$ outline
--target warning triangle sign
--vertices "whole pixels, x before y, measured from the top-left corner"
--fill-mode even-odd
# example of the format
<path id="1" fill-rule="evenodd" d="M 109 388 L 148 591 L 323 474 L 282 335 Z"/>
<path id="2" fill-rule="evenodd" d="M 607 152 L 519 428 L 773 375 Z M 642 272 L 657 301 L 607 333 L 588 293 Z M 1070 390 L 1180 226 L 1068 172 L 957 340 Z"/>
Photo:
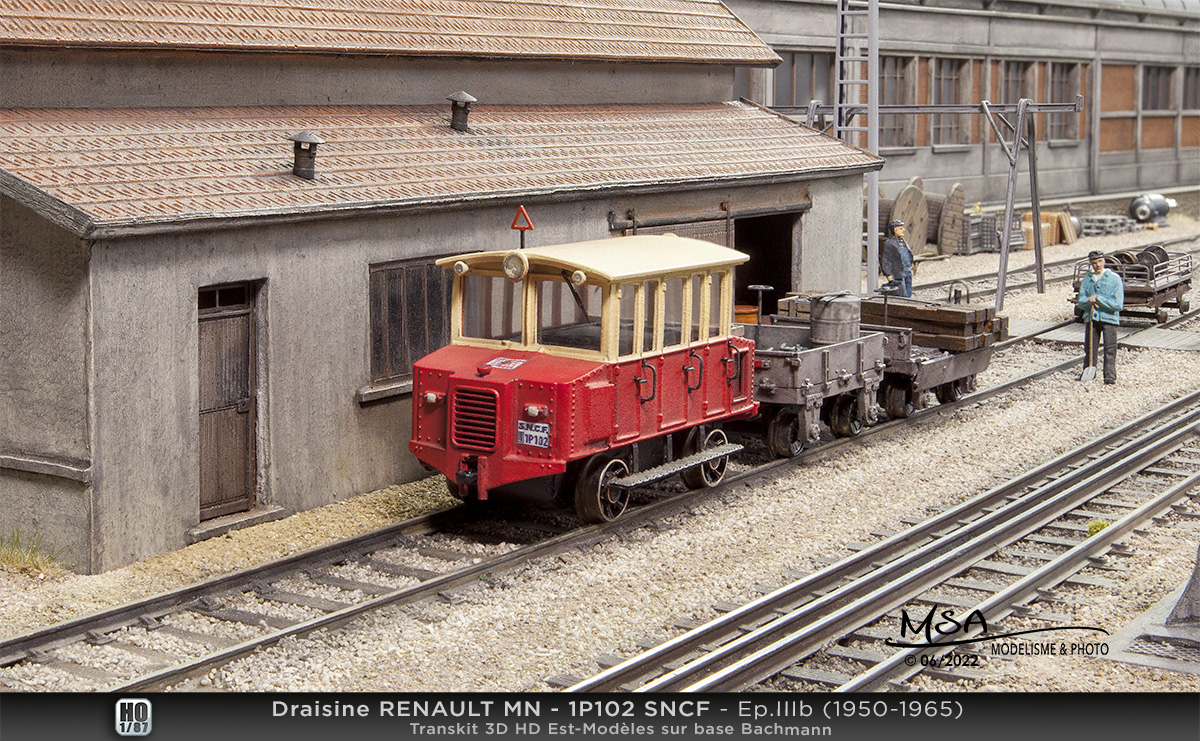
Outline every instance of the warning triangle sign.
<path id="1" fill-rule="evenodd" d="M 511 229 L 524 231 L 535 229 L 523 205 L 519 205 L 517 213 L 511 225 Z"/>

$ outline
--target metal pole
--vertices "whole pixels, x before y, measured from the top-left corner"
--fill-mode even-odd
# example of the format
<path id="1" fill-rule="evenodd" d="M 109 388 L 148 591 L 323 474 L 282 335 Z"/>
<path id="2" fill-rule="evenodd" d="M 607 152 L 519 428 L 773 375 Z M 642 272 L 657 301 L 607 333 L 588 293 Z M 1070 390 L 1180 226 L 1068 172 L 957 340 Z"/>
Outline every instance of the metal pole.
<path id="1" fill-rule="evenodd" d="M 1038 188 L 1036 149 L 1036 116 L 1030 115 L 1028 121 L 1028 133 L 1029 173 L 1030 181 L 1034 244 L 1035 254 L 1035 269 L 1037 289 L 1038 294 L 1045 293 L 1045 284 L 1042 235 L 1040 217 L 1040 206 Z"/>
<path id="2" fill-rule="evenodd" d="M 1030 100 L 1023 97 L 1018 103 L 1017 120 L 1014 130 L 1014 137 L 1012 147 L 1006 147 L 1010 162 L 1010 169 L 1006 195 L 1003 226 L 998 230 L 1001 236 L 1000 257 L 995 309 L 998 314 L 1002 309 L 1005 288 L 1015 188 L 1019 161 L 1018 155 L 1022 141 L 1021 133 L 1024 127 L 1027 107 Z"/>
<path id="3" fill-rule="evenodd" d="M 868 108 L 867 141 L 867 149 L 874 154 L 879 153 L 879 66 L 878 43 L 878 0 L 868 0 L 868 67 L 867 104 Z M 874 293 L 878 285 L 879 261 L 879 170 L 872 170 L 866 176 L 867 192 L 867 293 Z"/>

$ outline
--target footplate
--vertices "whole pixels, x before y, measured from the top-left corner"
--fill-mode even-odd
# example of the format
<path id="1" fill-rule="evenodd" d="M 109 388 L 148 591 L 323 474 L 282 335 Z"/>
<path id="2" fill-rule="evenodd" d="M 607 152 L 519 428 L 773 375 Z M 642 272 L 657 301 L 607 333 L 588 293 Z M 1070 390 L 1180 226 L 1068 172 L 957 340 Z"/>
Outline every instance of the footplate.
<path id="1" fill-rule="evenodd" d="M 691 455 L 608 482 L 608 486 L 623 489 L 631 489 L 664 479 L 695 466 L 712 461 L 742 450 L 744 446 L 736 443 L 726 443 Z"/>

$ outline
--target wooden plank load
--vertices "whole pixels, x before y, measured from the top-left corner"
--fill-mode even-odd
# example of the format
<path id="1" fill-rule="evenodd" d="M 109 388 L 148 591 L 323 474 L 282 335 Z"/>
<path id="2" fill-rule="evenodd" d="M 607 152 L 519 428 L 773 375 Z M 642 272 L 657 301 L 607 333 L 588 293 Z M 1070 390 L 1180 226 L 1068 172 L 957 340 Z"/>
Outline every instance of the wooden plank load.
<path id="1" fill-rule="evenodd" d="M 913 329 L 913 344 L 953 352 L 962 352 L 986 347 L 1008 338 L 1008 317 L 996 316 L 994 307 L 980 305 L 922 304 L 899 299 L 889 299 L 887 307 L 887 325 Z M 809 314 L 809 296 L 793 294 L 778 301 L 778 314 L 807 320 Z M 861 319 L 864 324 L 880 325 L 884 323 L 884 307 L 882 297 L 864 298 L 861 307 Z"/>
<path id="2" fill-rule="evenodd" d="M 912 328 L 913 332 L 913 344 L 953 352 L 962 352 L 990 346 L 1008 337 L 1007 316 L 996 317 L 994 307 L 979 305 L 930 305 L 889 299 L 887 307 L 887 325 Z M 882 297 L 872 297 L 862 302 L 862 320 L 864 324 L 882 325 L 884 320 L 884 303 Z"/>

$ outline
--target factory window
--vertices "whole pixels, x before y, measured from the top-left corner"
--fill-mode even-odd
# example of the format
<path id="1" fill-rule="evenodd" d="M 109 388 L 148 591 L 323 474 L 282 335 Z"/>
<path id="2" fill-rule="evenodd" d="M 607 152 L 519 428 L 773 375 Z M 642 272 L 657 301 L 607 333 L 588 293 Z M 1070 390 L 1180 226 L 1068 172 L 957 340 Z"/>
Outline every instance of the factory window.
<path id="1" fill-rule="evenodd" d="M 1170 93 L 1172 68 L 1167 67 L 1145 66 L 1143 72 L 1142 109 L 1147 111 L 1170 110 L 1171 106 L 1171 97 Z"/>
<path id="2" fill-rule="evenodd" d="M 833 55 L 825 53 L 798 53 L 780 52 L 783 61 L 774 71 L 775 86 L 774 106 L 807 106 L 811 100 L 818 100 L 824 103 L 831 103 L 830 88 L 831 72 Z"/>
<path id="3" fill-rule="evenodd" d="M 882 82 L 879 101 L 881 105 L 897 105 L 910 104 L 914 101 L 911 69 L 914 62 L 913 58 L 882 56 L 880 60 L 880 66 Z M 880 147 L 909 147 L 915 145 L 915 117 L 911 115 L 888 114 L 880 116 Z"/>
<path id="4" fill-rule="evenodd" d="M 1183 108 L 1186 110 L 1200 110 L 1200 67 L 1186 67 L 1184 71 L 1183 100 Z"/>
<path id="5" fill-rule="evenodd" d="M 931 104 L 944 105 L 960 104 L 964 102 L 964 90 L 969 90 L 969 66 L 965 60 L 955 59 L 934 59 L 931 95 Z M 968 144 L 969 127 L 963 124 L 963 114 L 950 113 L 932 115 L 932 144 Z"/>
<path id="6" fill-rule="evenodd" d="M 449 274 L 428 261 L 372 265 L 369 270 L 371 377 L 373 383 L 404 381 L 412 377 L 412 362 L 449 343 L 448 306 L 450 292 Z"/>
<path id="7" fill-rule="evenodd" d="M 1001 104 L 1016 105 L 1021 98 L 1035 98 L 1032 92 L 1033 86 L 1031 82 L 1033 65 L 1029 62 L 1015 61 L 1007 61 L 1002 63 L 997 102 Z"/>
<path id="8" fill-rule="evenodd" d="M 1080 65 L 1065 63 L 1050 63 L 1049 72 L 1048 103 L 1073 103 L 1080 91 Z M 1078 139 L 1079 114 L 1074 113 L 1052 113 L 1047 116 L 1047 138 L 1054 140 Z"/>

